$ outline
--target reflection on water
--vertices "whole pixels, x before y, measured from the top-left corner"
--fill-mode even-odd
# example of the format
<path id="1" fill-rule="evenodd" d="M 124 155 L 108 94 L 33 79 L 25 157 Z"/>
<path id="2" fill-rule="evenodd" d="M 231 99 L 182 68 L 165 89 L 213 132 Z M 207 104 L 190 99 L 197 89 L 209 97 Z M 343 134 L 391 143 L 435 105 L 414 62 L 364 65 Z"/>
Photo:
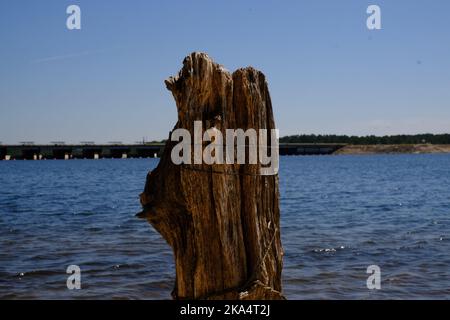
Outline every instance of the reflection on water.
<path id="1" fill-rule="evenodd" d="M 450 298 L 450 183 L 450 155 L 378 155 L 374 156 L 334 156 L 282 157 L 280 171 L 282 238 L 285 251 L 283 280 L 285 294 L 289 299 L 338 298 Z M 146 172 L 157 165 L 156 159 L 32 161 L 0 161 L 0 298 L 100 298 L 168 299 L 173 286 L 174 270 L 171 250 L 161 237 L 144 221 L 133 216 L 140 210 L 138 196 L 145 183 Z M 370 292 L 366 287 L 366 268 L 373 264 L 380 265 L 382 276 L 382 290 Z M 72 264 L 80 265 L 82 272 L 82 290 L 67 290 L 65 269 Z"/>

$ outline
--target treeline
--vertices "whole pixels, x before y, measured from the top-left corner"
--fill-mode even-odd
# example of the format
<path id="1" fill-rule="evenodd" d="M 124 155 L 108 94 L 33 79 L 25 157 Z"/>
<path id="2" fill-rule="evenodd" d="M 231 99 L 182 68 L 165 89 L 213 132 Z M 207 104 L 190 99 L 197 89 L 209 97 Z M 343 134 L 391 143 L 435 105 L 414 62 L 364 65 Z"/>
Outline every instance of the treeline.
<path id="1" fill-rule="evenodd" d="M 391 144 L 450 144 L 450 134 L 428 134 L 406 135 L 376 136 L 372 135 L 368 136 L 359 136 L 337 135 L 316 135 L 313 134 L 309 135 L 297 135 L 285 136 L 280 138 L 280 143 L 341 143 L 359 145 Z"/>

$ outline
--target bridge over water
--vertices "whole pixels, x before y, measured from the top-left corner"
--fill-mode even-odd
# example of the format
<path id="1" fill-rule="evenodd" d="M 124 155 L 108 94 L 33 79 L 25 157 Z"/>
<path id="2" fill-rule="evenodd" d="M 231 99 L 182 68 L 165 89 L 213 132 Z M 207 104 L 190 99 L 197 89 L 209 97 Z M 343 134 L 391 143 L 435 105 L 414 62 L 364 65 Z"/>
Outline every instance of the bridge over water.
<path id="1" fill-rule="evenodd" d="M 32 144 L 26 145 L 0 145 L 0 160 L 29 160 L 52 159 L 89 159 L 112 158 L 140 158 L 159 157 L 164 147 L 164 143 L 150 143 L 146 144 L 89 144 L 67 145 L 63 144 L 43 145 L 36 145 Z M 289 143 L 280 143 L 279 148 L 280 155 L 329 155 L 346 145 L 344 144 L 311 144 Z"/>

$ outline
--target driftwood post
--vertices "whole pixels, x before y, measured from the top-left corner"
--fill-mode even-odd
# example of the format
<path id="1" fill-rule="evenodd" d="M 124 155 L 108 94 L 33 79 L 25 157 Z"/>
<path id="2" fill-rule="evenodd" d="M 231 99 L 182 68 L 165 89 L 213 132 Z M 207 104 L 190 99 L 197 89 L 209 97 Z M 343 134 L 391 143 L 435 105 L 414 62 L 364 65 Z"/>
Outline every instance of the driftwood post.
<path id="1" fill-rule="evenodd" d="M 260 164 L 188 164 L 175 165 L 171 159 L 171 150 L 177 143 L 169 139 L 157 168 L 148 174 L 145 189 L 140 198 L 143 209 L 139 216 L 147 219 L 173 249 L 176 268 L 176 283 L 172 295 L 175 299 L 282 299 L 281 291 L 282 249 L 280 234 L 279 190 L 277 175 L 263 176 L 259 174 Z M 204 53 L 193 53 L 184 59 L 183 66 L 178 75 L 165 81 L 175 99 L 178 111 L 178 121 L 175 128 L 186 128 L 194 137 L 194 121 L 202 121 L 203 130 L 214 127 L 221 131 L 225 138 L 225 129 L 275 129 L 270 96 L 264 74 L 250 67 L 237 70 L 232 74 L 216 63 Z"/>

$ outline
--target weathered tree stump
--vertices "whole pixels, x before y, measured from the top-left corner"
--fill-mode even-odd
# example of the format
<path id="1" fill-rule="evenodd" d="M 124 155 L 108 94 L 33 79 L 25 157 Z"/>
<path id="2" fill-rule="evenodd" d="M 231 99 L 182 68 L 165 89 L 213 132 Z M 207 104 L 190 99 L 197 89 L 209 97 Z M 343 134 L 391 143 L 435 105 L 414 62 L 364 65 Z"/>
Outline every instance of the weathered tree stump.
<path id="1" fill-rule="evenodd" d="M 138 215 L 147 219 L 173 249 L 176 268 L 176 283 L 172 295 L 175 299 L 283 299 L 281 293 L 282 249 L 280 234 L 280 221 L 278 175 L 259 175 L 260 164 L 187 164 L 175 165 L 171 159 L 171 151 L 177 142 L 172 142 L 169 137 L 157 168 L 148 174 L 145 189 L 140 198 L 144 210 Z M 173 94 L 178 110 L 178 121 L 174 129 L 185 128 L 194 136 L 194 121 L 202 121 L 203 130 L 214 127 L 225 134 L 225 129 L 275 129 L 270 96 L 264 74 L 250 67 L 237 70 L 232 74 L 214 62 L 205 53 L 193 53 L 184 59 L 183 66 L 178 75 L 166 80 L 166 86 Z"/>

